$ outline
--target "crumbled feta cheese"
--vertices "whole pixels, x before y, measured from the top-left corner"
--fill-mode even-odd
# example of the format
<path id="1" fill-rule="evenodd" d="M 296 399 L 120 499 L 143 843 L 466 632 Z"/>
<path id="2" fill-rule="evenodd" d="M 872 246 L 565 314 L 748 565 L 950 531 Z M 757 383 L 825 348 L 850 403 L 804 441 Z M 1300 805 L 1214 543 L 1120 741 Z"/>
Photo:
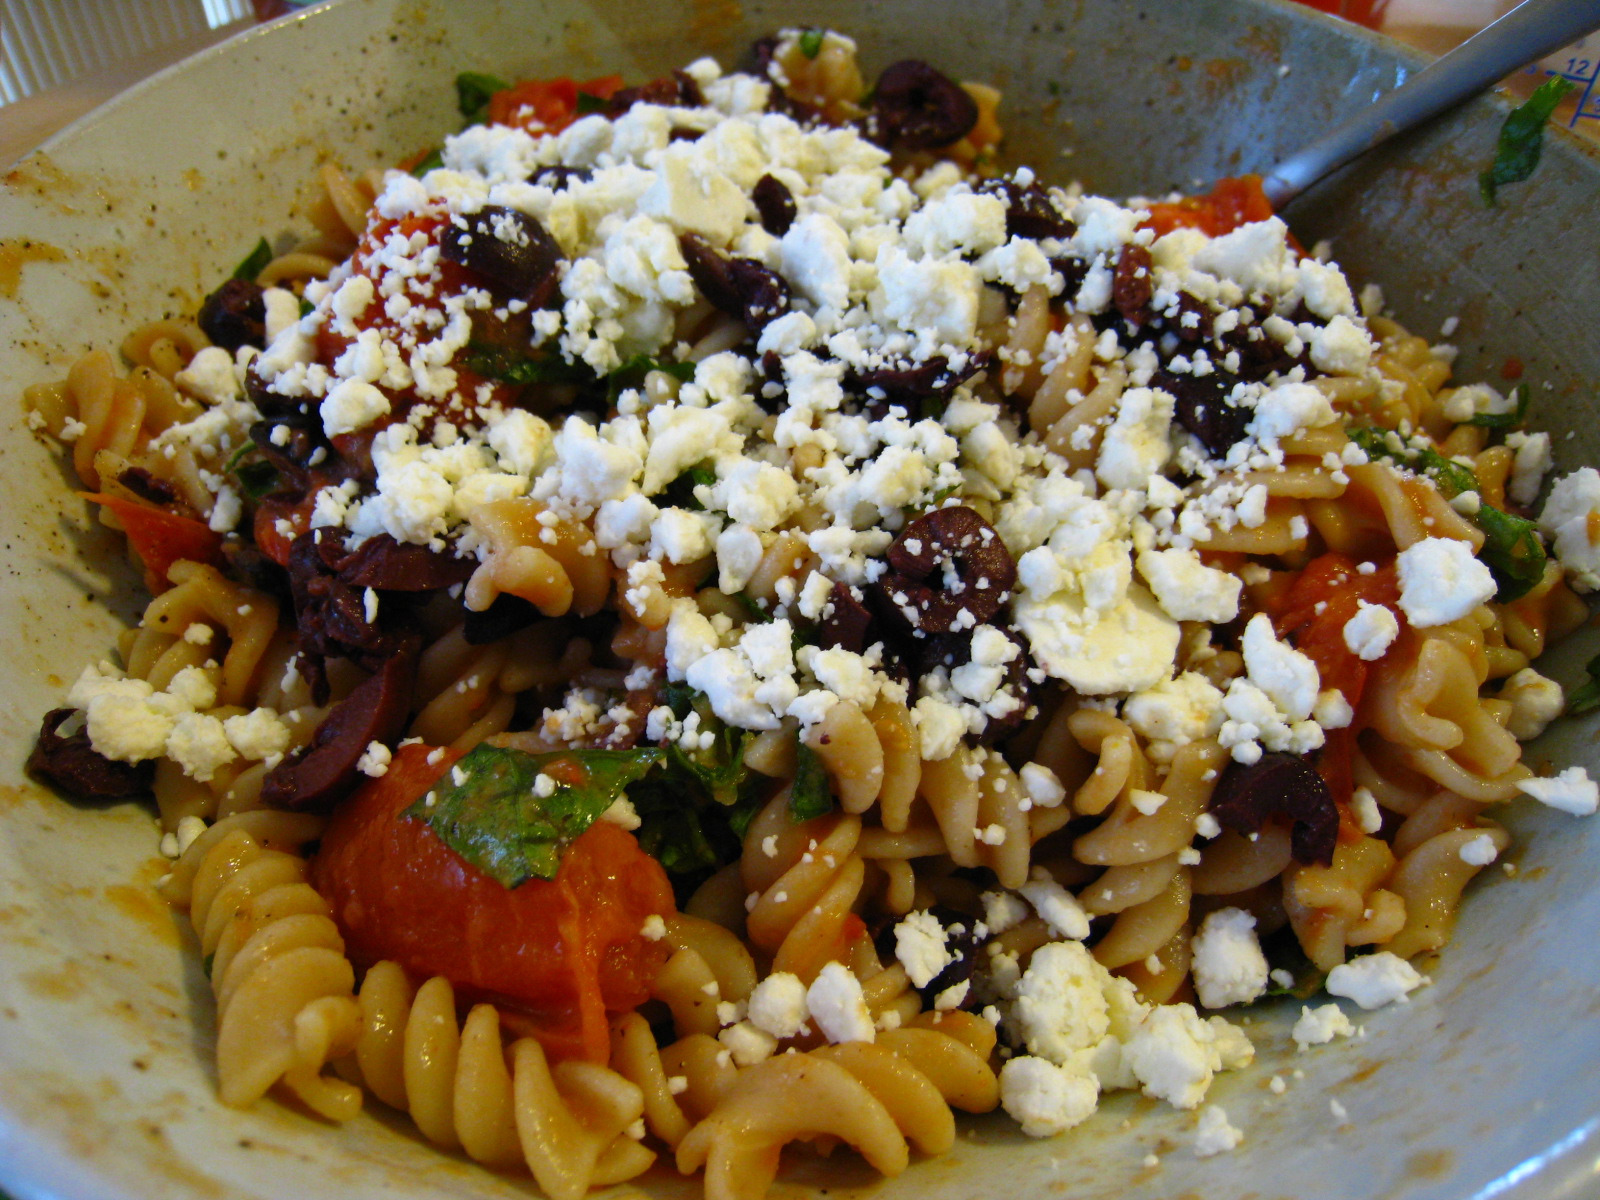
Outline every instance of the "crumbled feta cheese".
<path id="1" fill-rule="evenodd" d="M 794 1037 L 804 1029 L 808 1014 L 806 986 L 791 972 L 775 972 L 760 981 L 749 996 L 747 1017 L 752 1024 L 778 1039 Z"/>
<path id="2" fill-rule="evenodd" d="M 1210 1009 L 1249 1003 L 1265 992 L 1268 982 L 1268 965 L 1255 932 L 1255 916 L 1239 908 L 1223 908 L 1208 914 L 1192 940 L 1192 970 L 1197 993 L 1202 1005 Z"/>
<path id="3" fill-rule="evenodd" d="M 1001 1104 L 1007 1114 L 1018 1122 L 1024 1134 L 1033 1137 L 1049 1137 L 1063 1132 L 1081 1123 L 1094 1113 L 1098 1103 L 1099 1085 L 1094 1076 L 1085 1070 L 1065 1067 L 1031 1054 L 1010 1058 L 1001 1068 L 999 1079 Z"/>
<path id="4" fill-rule="evenodd" d="M 1311 1046 L 1329 1043 L 1337 1037 L 1351 1037 L 1357 1029 L 1337 1004 L 1330 1003 L 1316 1007 L 1302 1006 L 1300 1014 L 1291 1032 L 1291 1036 L 1300 1050 L 1304 1051 Z"/>
<path id="5" fill-rule="evenodd" d="M 1513 673 L 1501 688 L 1500 698 L 1511 703 L 1511 711 L 1505 726 L 1519 741 L 1527 741 L 1537 737 L 1565 710 L 1565 696 L 1559 683 L 1540 674 L 1530 666 Z"/>
<path id="6" fill-rule="evenodd" d="M 1427 628 L 1456 621 L 1494 596 L 1497 586 L 1488 567 L 1475 557 L 1469 544 L 1455 539 L 1428 537 L 1415 543 L 1400 553 L 1397 562 L 1401 591 L 1399 604 L 1411 624 L 1418 628 Z"/>
<path id="7" fill-rule="evenodd" d="M 1518 790 L 1546 805 L 1579 816 L 1594 814 L 1600 806 L 1600 789 L 1581 766 L 1572 766 L 1549 778 L 1536 777 L 1517 781 Z"/>
<path id="8" fill-rule="evenodd" d="M 1539 517 L 1539 529 L 1553 542 L 1556 555 L 1567 574 L 1569 583 L 1581 593 L 1600 589 L 1600 514 L 1600 476 L 1600 472 L 1591 467 L 1584 467 L 1557 480 L 1553 486 Z"/>
<path id="9" fill-rule="evenodd" d="M 1215 1104 L 1208 1104 L 1201 1110 L 1194 1140 L 1195 1157 L 1204 1158 L 1234 1150 L 1243 1140 L 1243 1133 L 1229 1122 L 1226 1110 Z"/>
<path id="10" fill-rule="evenodd" d="M 836 1043 L 855 1041 L 871 1042 L 875 1040 L 875 1027 L 865 1001 L 860 981 L 842 963 L 830 962 L 822 970 L 807 990 L 806 1001 L 808 1010 L 818 1029 L 829 1042 Z"/>
<path id="11" fill-rule="evenodd" d="M 1328 974 L 1325 987 L 1329 994 L 1353 999 L 1362 1009 L 1375 1009 L 1407 998 L 1408 994 L 1429 981 L 1405 960 L 1388 951 L 1379 951 L 1336 966 Z"/>
<path id="12" fill-rule="evenodd" d="M 1375 661 L 1384 655 L 1399 634 L 1399 621 L 1387 606 L 1360 600 L 1356 611 L 1345 624 L 1343 634 L 1344 645 L 1364 661 Z"/>

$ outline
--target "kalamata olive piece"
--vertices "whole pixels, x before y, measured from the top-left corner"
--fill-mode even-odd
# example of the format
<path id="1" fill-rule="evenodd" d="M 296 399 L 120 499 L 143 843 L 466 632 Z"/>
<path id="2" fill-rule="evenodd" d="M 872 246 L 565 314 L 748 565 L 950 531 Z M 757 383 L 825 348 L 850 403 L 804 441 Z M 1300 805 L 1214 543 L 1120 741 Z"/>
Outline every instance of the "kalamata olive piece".
<path id="1" fill-rule="evenodd" d="M 1175 416 L 1180 425 L 1194 435 L 1213 457 L 1221 457 L 1244 436 L 1254 410 L 1228 403 L 1227 396 L 1239 381 L 1238 377 L 1218 369 L 1206 375 L 1180 374 L 1163 369 L 1150 378 L 1150 386 L 1167 392 L 1175 398 Z"/>
<path id="2" fill-rule="evenodd" d="M 1154 288 L 1152 261 L 1149 250 L 1136 244 L 1130 244 L 1124 247 L 1117 260 L 1113 276 L 1112 303 L 1119 313 L 1135 327 L 1142 325 L 1148 317 L 1148 311 Z"/>
<path id="3" fill-rule="evenodd" d="M 1076 225 L 1057 210 L 1047 190 L 1036 182 L 1024 186 L 1011 179 L 991 179 L 978 185 L 978 193 L 997 196 L 1006 204 L 1006 235 L 1033 239 L 1067 239 L 1075 232 Z"/>
<path id="4" fill-rule="evenodd" d="M 819 644 L 825 649 L 840 647 L 855 653 L 862 653 L 871 643 L 869 632 L 873 619 L 872 613 L 849 585 L 836 581 L 833 585 L 832 594 L 819 625 Z"/>
<path id="5" fill-rule="evenodd" d="M 947 358 L 938 355 L 922 361 L 850 373 L 846 381 L 852 388 L 863 391 L 881 391 L 888 403 L 907 405 L 924 399 L 945 398 L 958 386 L 993 364 L 994 356 L 992 351 L 976 351 L 966 355 L 959 368 L 953 368 Z"/>
<path id="6" fill-rule="evenodd" d="M 786 282 L 778 275 L 754 259 L 724 256 L 699 235 L 687 233 L 680 236 L 679 241 L 691 278 L 707 300 L 720 311 L 741 320 L 753 331 L 758 331 L 790 309 L 790 291 Z"/>
<path id="7" fill-rule="evenodd" d="M 307 746 L 281 761 L 264 779 L 260 798 L 267 806 L 302 810 L 325 811 L 350 791 L 360 779 L 359 763 L 368 746 L 376 742 L 392 748 L 402 732 L 410 706 L 416 647 L 414 643 L 387 659 L 378 670 L 327 713 Z"/>
<path id="8" fill-rule="evenodd" d="M 401 542 L 385 532 L 370 537 L 337 561 L 337 571 L 350 586 L 402 592 L 418 592 L 446 588 L 465 581 L 479 565 L 475 559 L 464 558 L 423 545 Z"/>
<path id="9" fill-rule="evenodd" d="M 266 342 L 265 329 L 266 313 L 263 288 L 252 280 L 231 278 L 205 299 L 198 314 L 197 323 L 212 343 L 233 353 L 246 345 L 263 348 Z"/>
<path id="10" fill-rule="evenodd" d="M 513 296 L 527 301 L 532 307 L 541 307 L 553 291 L 563 257 L 559 245 L 536 218 L 516 210 L 488 205 L 472 215 L 456 218 L 441 231 L 440 250 L 442 257 L 470 268 Z"/>
<path id="11" fill-rule="evenodd" d="M 1075 297 L 1088 275 L 1091 265 L 1087 260 L 1074 256 L 1069 255 L 1055 257 L 1050 260 L 1051 268 L 1060 273 L 1064 281 L 1064 295 L 1069 299 Z"/>
<path id="12" fill-rule="evenodd" d="M 117 482 L 130 491 L 153 504 L 160 506 L 171 505 L 179 499 L 177 489 L 171 482 L 157 477 L 144 467 L 128 466 L 117 474 Z"/>
<path id="13" fill-rule="evenodd" d="M 47 713 L 43 720 L 37 742 L 27 761 L 27 771 L 70 795 L 90 800 L 111 800 L 148 792 L 153 782 L 154 760 L 133 764 L 108 759 L 93 749 L 86 727 L 82 725 L 69 735 L 58 732 L 67 719 L 80 713 L 74 708 L 58 708 Z"/>
<path id="14" fill-rule="evenodd" d="M 1005 604 L 1016 579 L 1016 565 L 997 532 L 974 510 L 963 505 L 934 510 L 910 522 L 890 546 L 886 555 L 891 571 L 875 585 L 903 621 L 927 634 L 972 628 L 989 620 Z"/>
<path id="15" fill-rule="evenodd" d="M 1269 751 L 1253 764 L 1230 763 L 1212 793 L 1208 810 L 1223 827 L 1247 836 L 1258 832 L 1266 821 L 1277 814 L 1292 819 L 1291 850 L 1297 862 L 1331 865 L 1337 842 L 1339 823 L 1338 808 L 1322 775 L 1304 758 L 1287 752 Z"/>
<path id="16" fill-rule="evenodd" d="M 1170 308 L 1163 316 L 1165 327 L 1185 342 L 1196 343 L 1209 341 L 1213 335 L 1214 315 L 1209 307 L 1202 301 L 1188 292 L 1180 292 L 1174 313 Z"/>
<path id="17" fill-rule="evenodd" d="M 876 83 L 866 133 L 881 145 L 910 150 L 930 149 L 950 145 L 968 134 L 978 121 L 977 105 L 964 89 L 923 60 L 903 60 L 886 67 Z"/>
<path id="18" fill-rule="evenodd" d="M 677 70 L 669 76 L 658 78 L 636 87 L 623 89 L 615 93 L 607 103 L 605 108 L 606 116 L 618 117 L 636 104 L 643 103 L 666 107 L 704 107 L 705 99 L 697 81 L 685 71 Z"/>
<path id="19" fill-rule="evenodd" d="M 790 189 L 773 175 L 765 174 L 756 184 L 752 192 L 752 199 L 758 212 L 762 226 L 769 234 L 780 237 L 788 231 L 797 215 L 797 206 Z"/>

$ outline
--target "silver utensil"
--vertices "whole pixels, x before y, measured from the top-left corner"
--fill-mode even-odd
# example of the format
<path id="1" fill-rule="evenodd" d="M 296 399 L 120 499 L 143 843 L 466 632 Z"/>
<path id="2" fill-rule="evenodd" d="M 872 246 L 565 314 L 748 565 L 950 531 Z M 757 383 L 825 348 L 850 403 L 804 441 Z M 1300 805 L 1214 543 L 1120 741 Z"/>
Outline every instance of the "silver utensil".
<path id="1" fill-rule="evenodd" d="M 1275 208 L 1280 208 L 1335 169 L 1391 137 L 1470 98 L 1520 68 L 1600 28 L 1600 0 L 1527 0 L 1449 53 L 1423 68 L 1402 85 L 1325 133 L 1321 138 L 1278 164 L 1264 179 L 1264 190 Z"/>

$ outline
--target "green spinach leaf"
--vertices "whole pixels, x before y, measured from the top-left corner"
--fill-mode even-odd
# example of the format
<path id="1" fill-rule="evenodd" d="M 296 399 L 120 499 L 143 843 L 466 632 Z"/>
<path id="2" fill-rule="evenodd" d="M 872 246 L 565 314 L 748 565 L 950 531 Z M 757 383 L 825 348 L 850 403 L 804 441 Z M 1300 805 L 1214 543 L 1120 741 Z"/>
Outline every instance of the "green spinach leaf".
<path id="1" fill-rule="evenodd" d="M 744 749 L 750 735 L 749 731 L 736 728 L 716 717 L 703 697 L 696 697 L 692 707 L 699 719 L 698 726 L 701 741 L 707 744 L 688 750 L 674 742 L 667 750 L 669 766 L 697 783 L 714 803 L 725 806 L 735 805 L 748 771 L 743 762 Z"/>
<path id="2" fill-rule="evenodd" d="M 699 486 L 713 486 L 716 481 L 715 471 L 709 464 L 701 463 L 687 469 L 667 485 L 659 497 L 662 507 L 675 507 L 699 511 L 705 507 L 694 491 Z"/>
<path id="3" fill-rule="evenodd" d="M 462 858 L 511 889 L 532 878 L 553 879 L 559 868 L 562 852 L 634 784 L 662 760 L 664 752 L 653 747 L 631 750 L 571 750 L 538 754 L 481 744 L 456 763 L 431 791 L 406 809 L 405 815 L 424 821 Z"/>
<path id="4" fill-rule="evenodd" d="M 279 472 L 260 453 L 254 442 L 246 442 L 231 458 L 225 468 L 225 472 L 234 475 L 239 482 L 241 492 L 249 499 L 256 500 L 275 489 L 279 480 Z"/>
<path id="5" fill-rule="evenodd" d="M 1563 97 L 1575 89 L 1575 84 L 1558 76 L 1548 80 L 1507 116 L 1500 131 L 1495 158 L 1491 166 L 1480 175 L 1480 192 L 1485 203 L 1490 206 L 1496 205 L 1498 187 L 1528 179 L 1537 167 L 1542 153 L 1544 127 Z"/>
<path id="6" fill-rule="evenodd" d="M 251 251 L 236 267 L 232 273 L 232 278 L 253 281 L 271 261 L 273 257 L 272 248 L 263 236 Z"/>
<path id="7" fill-rule="evenodd" d="M 800 822 L 824 815 L 833 810 L 834 803 L 827 771 L 820 758 L 808 745 L 797 739 L 795 773 L 791 785 L 788 809 L 791 819 Z"/>
<path id="8" fill-rule="evenodd" d="M 643 354 L 639 354 L 629 359 L 607 374 L 607 408 L 614 408 L 622 391 L 642 387 L 645 376 L 652 370 L 660 370 L 672 376 L 681 383 L 693 379 L 696 364 L 689 362 L 677 362 L 655 359 Z"/>
<path id="9" fill-rule="evenodd" d="M 462 363 L 469 370 L 485 378 L 522 386 L 537 383 L 584 383 L 593 381 L 593 376 L 584 365 L 569 362 L 553 351 L 547 351 L 537 356 L 525 354 L 500 345 L 481 342 L 469 342 Z"/>
<path id="10" fill-rule="evenodd" d="M 430 171 L 443 166 L 442 150 L 435 148 L 412 168 L 411 173 L 414 177 L 420 178 Z"/>
<path id="11" fill-rule="evenodd" d="M 1519 385 L 1512 391 L 1513 408 L 1501 413 L 1477 413 L 1466 421 L 1465 424 L 1494 429 L 1508 429 L 1520 427 L 1524 422 L 1530 401 L 1530 391 L 1526 385 Z"/>
<path id="12" fill-rule="evenodd" d="M 1522 597 L 1542 578 L 1548 556 L 1534 522 L 1483 503 L 1470 517 L 1487 538 L 1478 555 L 1494 576 L 1497 586 L 1496 600 L 1505 603 Z M 1387 459 L 1433 479 L 1448 500 L 1466 491 L 1479 491 L 1475 472 L 1427 447 L 1408 447 L 1389 431 L 1375 428 L 1352 429 L 1350 436 L 1370 457 Z"/>
<path id="13" fill-rule="evenodd" d="M 1586 671 L 1588 678 L 1569 693 L 1565 711 L 1567 715 L 1576 715 L 1588 712 L 1600 707 L 1600 657 L 1596 657 L 1587 664 Z"/>
<path id="14" fill-rule="evenodd" d="M 1488 505 L 1482 505 L 1472 518 L 1487 538 L 1478 555 L 1492 572 L 1499 587 L 1495 598 L 1503 603 L 1518 599 L 1532 589 L 1544 575 L 1547 553 L 1533 521 L 1512 515 Z"/>
<path id="15" fill-rule="evenodd" d="M 490 99 L 494 93 L 505 90 L 512 85 L 497 77 L 486 73 L 463 72 L 457 75 L 455 82 L 459 111 L 466 125 L 481 124 L 487 119 L 487 110 Z"/>

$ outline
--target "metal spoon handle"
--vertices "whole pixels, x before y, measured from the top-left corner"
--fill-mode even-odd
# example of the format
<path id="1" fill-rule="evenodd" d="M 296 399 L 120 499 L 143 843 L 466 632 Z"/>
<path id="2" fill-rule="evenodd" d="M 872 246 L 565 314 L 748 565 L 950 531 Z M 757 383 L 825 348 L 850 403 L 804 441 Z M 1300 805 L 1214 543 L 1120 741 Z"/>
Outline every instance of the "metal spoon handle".
<path id="1" fill-rule="evenodd" d="M 1385 140 L 1482 91 L 1523 66 L 1600 28 L 1600 0 L 1527 0 L 1453 50 L 1295 154 L 1279 163 L 1264 181 L 1265 192 L 1275 207 L 1281 207 L 1322 177 Z"/>

